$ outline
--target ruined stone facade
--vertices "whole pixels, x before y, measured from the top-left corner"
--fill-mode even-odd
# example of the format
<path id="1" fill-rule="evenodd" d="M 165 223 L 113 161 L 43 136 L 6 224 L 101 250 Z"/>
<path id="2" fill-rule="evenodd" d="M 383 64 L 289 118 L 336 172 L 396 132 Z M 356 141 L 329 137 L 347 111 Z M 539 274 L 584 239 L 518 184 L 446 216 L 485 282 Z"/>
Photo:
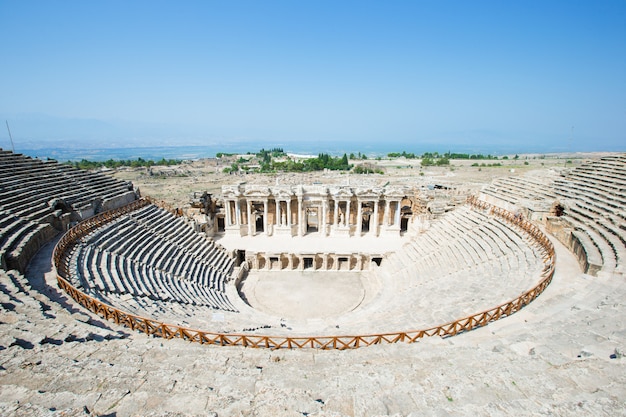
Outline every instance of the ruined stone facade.
<path id="1" fill-rule="evenodd" d="M 408 230 L 414 215 L 411 189 L 407 187 L 357 187 L 330 185 L 264 186 L 242 184 L 222 187 L 222 208 L 215 213 L 219 232 L 237 236 L 273 235 L 302 236 L 316 232 L 321 236 L 368 236 L 397 235 Z"/>

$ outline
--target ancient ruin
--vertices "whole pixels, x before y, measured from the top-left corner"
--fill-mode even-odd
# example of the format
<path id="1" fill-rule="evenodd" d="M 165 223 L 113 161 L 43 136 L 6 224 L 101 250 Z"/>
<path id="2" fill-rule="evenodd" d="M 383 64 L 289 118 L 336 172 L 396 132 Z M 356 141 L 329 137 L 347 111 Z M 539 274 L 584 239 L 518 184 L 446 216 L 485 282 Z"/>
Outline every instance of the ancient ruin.
<path id="1" fill-rule="evenodd" d="M 381 180 L 302 181 L 298 184 L 241 182 L 222 186 L 221 196 L 202 192 L 192 195 L 189 210 L 172 209 L 141 195 L 132 183 L 0 150 L 0 277 L 1 317 L 0 410 L 5 414 L 39 414 L 59 410 L 72 415 L 117 413 L 122 416 L 169 411 L 193 414 L 355 415 L 420 413 L 433 408 L 468 413 L 487 403 L 494 413 L 512 413 L 519 409 L 543 411 L 539 403 L 520 403 L 516 388 L 550 403 L 555 413 L 618 414 L 624 405 L 624 273 L 626 254 L 626 155 L 615 155 L 589 160 L 571 169 L 543 169 L 536 175 L 499 177 L 476 193 L 447 184 L 444 199 L 433 198 L 433 187 L 424 183 L 394 184 Z M 406 376 L 406 383 L 373 376 L 376 389 L 369 388 L 363 377 L 378 368 Z M 424 403 L 407 394 L 429 377 L 434 390 L 423 390 Z M 471 392 L 462 388 L 473 372 L 488 385 Z M 595 375 L 591 386 L 576 377 L 587 369 Z M 503 372 L 516 378 L 515 384 L 499 384 Z M 432 377 L 446 374 L 450 359 L 457 377 Z M 186 381 L 181 388 L 167 387 L 175 377 Z M 182 371 L 174 369 L 174 357 L 183 358 Z M 335 376 L 342 381 L 329 390 L 327 381 Z M 225 365 L 234 356 L 241 358 L 241 365 Z M 118 367 L 116 383 L 106 367 Z M 142 384 L 129 383 L 139 371 Z M 74 375 L 60 384 L 59 373 Z M 535 378 L 540 372 L 548 377 L 542 382 Z"/>
<path id="2" fill-rule="evenodd" d="M 223 206 L 223 227 L 219 227 L 221 217 L 217 216 L 218 230 L 242 236 L 253 236 L 260 233 L 270 236 L 275 235 L 300 236 L 317 232 L 322 236 L 354 236 L 359 237 L 369 234 L 376 236 L 380 234 L 398 234 L 407 230 L 407 225 L 412 216 L 412 203 L 407 198 L 408 189 L 396 188 L 386 188 L 382 189 L 341 186 L 327 186 L 319 185 L 290 187 L 286 186 L 267 187 L 250 185 L 241 185 L 236 187 L 223 186 L 222 191 Z"/>

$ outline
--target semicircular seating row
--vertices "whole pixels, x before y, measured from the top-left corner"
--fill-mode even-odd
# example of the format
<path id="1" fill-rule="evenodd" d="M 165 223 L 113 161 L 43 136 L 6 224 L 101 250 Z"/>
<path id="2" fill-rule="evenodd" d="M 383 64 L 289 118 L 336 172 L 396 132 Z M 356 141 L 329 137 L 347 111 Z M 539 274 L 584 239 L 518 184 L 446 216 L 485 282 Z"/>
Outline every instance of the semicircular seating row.
<path id="1" fill-rule="evenodd" d="M 226 295 L 225 286 L 234 268 L 233 260 L 213 241 L 198 234 L 183 219 L 150 204 L 116 219 L 82 238 L 73 251 L 71 260 L 73 284 L 88 294 L 106 299 L 107 294 L 121 295 L 128 294 L 134 297 L 204 306 L 226 311 L 237 311 Z"/>
<path id="2" fill-rule="evenodd" d="M 558 200 L 564 210 L 558 221 L 565 221 L 568 231 L 562 235 L 557 232 L 557 236 L 578 257 L 585 272 L 594 275 L 599 272 L 625 274 L 626 270 L 626 155 L 614 155 L 586 162 L 581 165 L 558 176 L 550 175 L 546 178 L 537 179 L 529 176 L 498 178 L 481 191 L 483 198 L 492 203 L 494 197 L 498 204 L 510 210 L 532 205 L 535 210 L 539 207 L 548 213 L 553 203 Z"/>
<path id="3" fill-rule="evenodd" d="M 181 219 L 153 205 L 147 205 L 96 230 L 81 240 L 72 253 L 71 283 L 87 293 L 105 300 L 108 295 L 117 300 L 124 296 L 145 300 L 168 301 L 191 308 L 198 306 L 232 312 L 238 312 L 226 295 L 226 283 L 231 277 L 234 267 L 233 262 L 221 247 L 197 233 Z M 411 303 L 417 286 L 424 286 L 444 276 L 453 277 L 448 281 L 451 286 L 460 279 L 483 276 L 498 280 L 502 271 L 536 270 L 537 258 L 532 249 L 523 244 L 524 236 L 503 225 L 496 219 L 467 208 L 462 208 L 442 217 L 428 232 L 417 237 L 385 263 L 381 270 L 400 278 L 395 280 L 397 292 L 392 292 L 393 297 L 405 298 L 399 309 Z M 132 193 L 128 184 L 104 176 L 63 166 L 53 161 L 42 161 L 0 150 L 0 192 L 1 228 L 0 243 L 3 249 L 16 250 L 23 246 L 20 242 L 27 238 L 45 242 L 52 236 L 40 236 L 39 229 L 57 233 L 48 223 L 58 214 L 49 203 L 52 198 L 62 198 L 76 210 L 92 205 L 95 198 L 111 202 L 126 198 Z M 460 311 L 472 310 L 473 306 L 459 303 Z"/>
<path id="4" fill-rule="evenodd" d="M 437 324 L 492 307 L 515 297 L 538 281 L 543 267 L 541 249 L 521 230 L 512 227 L 496 216 L 463 205 L 434 222 L 430 229 L 414 238 L 373 272 L 382 276 L 386 286 L 383 298 L 337 320 L 344 330 L 365 331 L 388 331 L 390 326 L 425 325 Z M 224 251 L 212 241 L 198 234 L 183 220 L 153 205 L 148 205 L 119 218 L 84 237 L 75 248 L 70 262 L 73 285 L 91 295 L 124 307 L 136 306 L 138 315 L 157 316 L 166 321 L 185 319 L 193 321 L 194 312 L 206 312 L 205 307 L 237 313 L 224 291 L 234 267 L 233 262 Z M 176 308 L 168 312 L 146 300 L 176 302 Z M 416 299 L 420 299 L 420 311 L 430 311 L 431 316 L 417 315 L 405 307 L 414 305 Z M 118 302 L 124 293 L 136 298 L 138 303 Z M 446 308 L 442 309 L 441 299 L 452 295 L 453 301 L 446 300 Z M 245 319 L 254 322 L 263 319 L 246 315 Z M 468 297 L 466 289 L 480 295 Z M 372 317 L 387 317 L 383 320 L 373 320 Z"/>
<path id="5" fill-rule="evenodd" d="M 494 179 L 488 186 L 484 187 L 481 191 L 482 195 L 492 196 L 501 201 L 507 203 L 504 208 L 510 211 L 515 207 L 519 207 L 530 202 L 534 203 L 543 202 L 549 206 L 554 201 L 555 196 L 552 183 L 556 177 L 556 173 L 550 172 L 537 178 L 531 176 L 503 177 Z"/>
<path id="6" fill-rule="evenodd" d="M 563 203 L 564 209 L 563 218 L 569 222 L 573 230 L 572 235 L 582 246 L 587 259 L 588 268 L 600 270 L 609 273 L 626 274 L 626 155 L 604 157 L 599 160 L 584 164 L 572 170 L 569 174 L 555 180 L 555 193 Z"/>
<path id="7" fill-rule="evenodd" d="M 540 279 L 545 266 L 543 262 L 543 249 L 532 240 L 522 229 L 510 225 L 498 217 L 482 210 L 461 206 L 434 221 L 429 229 L 410 240 L 397 252 L 390 256 L 382 266 L 374 271 L 386 285 L 379 298 L 353 315 L 364 318 L 372 313 L 385 318 L 385 324 L 396 321 L 398 325 L 409 323 L 419 326 L 437 325 L 488 309 L 515 298 L 535 285 Z"/>
<path id="8" fill-rule="evenodd" d="M 69 221 L 88 217 L 98 212 L 129 203 L 137 198 L 131 183 L 114 179 L 106 175 L 81 170 L 49 160 L 45 161 L 0 149 L 0 269 L 15 269 L 24 272 L 30 258 L 38 251 L 41 246 L 59 232 Z M 72 210 L 76 218 L 62 220 L 61 217 L 70 215 L 54 205 L 54 201 L 62 200 L 65 207 Z"/>

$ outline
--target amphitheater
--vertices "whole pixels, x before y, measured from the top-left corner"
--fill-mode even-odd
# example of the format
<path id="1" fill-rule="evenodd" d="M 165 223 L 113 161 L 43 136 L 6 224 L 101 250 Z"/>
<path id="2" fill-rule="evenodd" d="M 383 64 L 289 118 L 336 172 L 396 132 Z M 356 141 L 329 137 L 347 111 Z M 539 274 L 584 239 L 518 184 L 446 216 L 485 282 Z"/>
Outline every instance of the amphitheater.
<path id="1" fill-rule="evenodd" d="M 536 170 L 533 174 L 502 176 L 477 188 L 413 180 L 394 181 L 370 176 L 309 181 L 304 177 L 223 184 L 220 195 L 199 194 L 186 213 L 143 195 L 133 183 L 0 149 L 0 330 L 0 414 L 5 415 L 241 415 L 245 416 L 496 415 L 626 415 L 626 368 L 624 358 L 626 335 L 626 155 L 617 154 L 588 159 L 572 168 Z"/>

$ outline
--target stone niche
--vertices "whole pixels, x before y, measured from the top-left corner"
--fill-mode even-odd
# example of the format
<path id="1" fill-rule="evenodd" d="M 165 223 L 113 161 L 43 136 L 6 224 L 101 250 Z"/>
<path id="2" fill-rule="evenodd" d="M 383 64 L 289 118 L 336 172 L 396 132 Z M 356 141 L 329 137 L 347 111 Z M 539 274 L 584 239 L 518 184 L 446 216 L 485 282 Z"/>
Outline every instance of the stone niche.
<path id="1" fill-rule="evenodd" d="M 386 256 L 382 254 L 342 253 L 300 253 L 296 254 L 284 253 L 254 252 L 246 252 L 245 259 L 247 265 L 250 270 L 286 271 L 351 271 L 355 272 L 368 270 L 374 266 L 380 266 Z"/>

